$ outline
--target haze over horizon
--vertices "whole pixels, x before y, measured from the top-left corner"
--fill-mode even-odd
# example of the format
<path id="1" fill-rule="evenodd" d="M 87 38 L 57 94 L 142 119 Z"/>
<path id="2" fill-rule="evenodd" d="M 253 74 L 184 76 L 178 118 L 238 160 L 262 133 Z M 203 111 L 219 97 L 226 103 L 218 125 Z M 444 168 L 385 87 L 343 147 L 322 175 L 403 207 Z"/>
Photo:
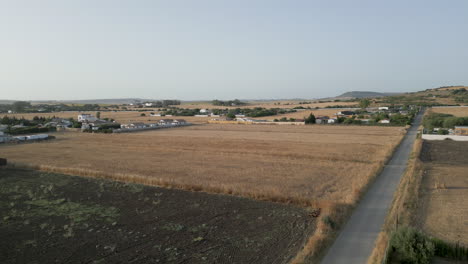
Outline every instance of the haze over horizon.
<path id="1" fill-rule="evenodd" d="M 337 1 L 297 1 L 261 0 L 219 1 L 211 0 L 189 1 L 121 1 L 101 0 L 63 1 L 53 0 L 35 1 L 19 0 L 15 1 L 0 1 L 0 99 L 21 100 L 60 100 L 118 98 L 179 99 L 184 100 L 234 99 L 315 98 L 332 97 L 348 91 L 408 92 L 448 85 L 468 84 L 467 16 L 468 2 L 460 0 L 449 1 Z"/>

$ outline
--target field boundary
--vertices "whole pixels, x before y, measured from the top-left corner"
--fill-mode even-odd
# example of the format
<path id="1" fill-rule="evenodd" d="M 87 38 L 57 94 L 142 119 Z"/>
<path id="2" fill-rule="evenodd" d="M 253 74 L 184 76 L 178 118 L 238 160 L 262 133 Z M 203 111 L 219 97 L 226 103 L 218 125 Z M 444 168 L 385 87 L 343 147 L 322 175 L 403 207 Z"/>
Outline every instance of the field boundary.
<path id="1" fill-rule="evenodd" d="M 350 217 L 353 211 L 361 199 L 378 176 L 391 159 L 398 148 L 404 139 L 409 129 L 405 127 L 405 132 L 391 151 L 387 155 L 373 175 L 365 185 L 354 193 L 354 202 L 346 204 L 330 203 L 326 211 L 323 212 L 318 219 L 317 228 L 304 247 L 291 262 L 291 264 L 313 263 L 311 264 L 319 263 L 329 248 L 340 232 L 344 225 Z"/>
<path id="2" fill-rule="evenodd" d="M 366 264 L 378 264 L 386 262 L 387 254 L 389 243 L 389 239 L 392 232 L 397 229 L 399 225 L 409 224 L 412 220 L 412 211 L 416 205 L 417 196 L 422 175 L 422 163 L 419 158 L 422 147 L 422 139 L 418 138 L 414 143 L 410 158 L 405 173 L 400 182 L 397 190 L 395 193 L 392 204 L 388 213 L 381 231 L 376 241 L 375 246 Z"/>

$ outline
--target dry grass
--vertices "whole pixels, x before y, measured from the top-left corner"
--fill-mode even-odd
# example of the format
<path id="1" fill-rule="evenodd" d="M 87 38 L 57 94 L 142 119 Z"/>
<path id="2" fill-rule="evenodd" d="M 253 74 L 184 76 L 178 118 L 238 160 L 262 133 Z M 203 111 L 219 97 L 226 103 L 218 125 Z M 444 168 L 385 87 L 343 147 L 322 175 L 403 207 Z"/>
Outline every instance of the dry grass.
<path id="1" fill-rule="evenodd" d="M 237 108 L 251 108 L 255 107 L 274 108 L 292 108 L 300 106 L 307 108 L 308 107 L 314 108 L 316 107 L 323 108 L 329 106 L 342 105 L 353 106 L 358 104 L 355 102 L 327 102 L 319 103 L 318 101 L 310 100 L 276 100 L 272 101 L 257 102 L 257 101 L 248 102 L 248 105 L 240 106 L 215 106 L 209 103 L 205 102 L 193 102 L 183 103 L 179 106 L 182 108 L 186 108 L 193 109 L 197 108 L 204 109 L 202 108 L 213 109 L 217 108 L 222 109 L 226 108 L 230 109 Z M 312 102 L 311 104 L 299 104 L 299 102 L 305 102 L 303 101 Z"/>
<path id="2" fill-rule="evenodd" d="M 294 127 L 277 127 L 222 125 L 204 125 L 183 128 L 162 130 L 130 134 L 114 134 L 108 135 L 65 132 L 56 134 L 57 139 L 46 143 L 42 143 L 2 146 L 2 151 L 11 162 L 29 164 L 62 170 L 67 170 L 71 173 L 118 175 L 123 181 L 127 177 L 143 182 L 145 178 L 152 184 L 181 187 L 188 190 L 192 185 L 196 189 L 228 193 L 263 199 L 302 201 L 313 201 L 322 200 L 340 203 L 354 203 L 356 196 L 375 174 L 402 136 L 401 128 L 367 127 L 320 127 L 316 126 Z"/>
<path id="3" fill-rule="evenodd" d="M 397 225 L 409 225 L 413 222 L 414 214 L 416 207 L 418 194 L 422 176 L 422 166 L 419 157 L 422 146 L 422 139 L 417 139 L 414 143 L 410 159 L 408 163 L 406 171 L 402 179 L 396 192 L 390 209 L 381 232 L 379 234 L 372 252 L 367 262 L 369 264 L 380 264 L 385 257 L 386 252 L 391 232 L 395 229 Z"/>
<path id="4" fill-rule="evenodd" d="M 426 173 L 422 184 L 421 205 L 418 211 L 421 220 L 418 226 L 431 235 L 450 242 L 459 242 L 464 245 L 468 245 L 468 224 L 467 220 L 468 212 L 468 180 L 467 176 L 468 166 L 450 166 L 432 165 Z"/>
<path id="5" fill-rule="evenodd" d="M 439 107 L 435 108 L 431 108 L 431 112 L 435 113 L 439 113 L 450 114 L 459 117 L 464 117 L 468 116 L 468 107 Z"/>
<path id="6" fill-rule="evenodd" d="M 468 246 L 468 224 L 467 220 L 468 210 L 468 157 L 465 152 L 468 147 L 468 142 L 438 141 L 428 141 L 424 143 L 424 149 L 422 158 L 423 164 L 423 175 L 419 195 L 419 200 L 416 214 L 417 218 L 414 224 L 428 234 L 453 243 L 460 242 L 463 246 Z"/>
<path id="7" fill-rule="evenodd" d="M 307 110 L 284 114 L 272 116 L 261 117 L 258 119 L 264 119 L 269 120 L 280 119 L 283 117 L 289 118 L 302 119 L 307 118 L 310 114 L 314 114 L 316 117 L 319 116 L 328 116 L 332 117 L 332 116 L 341 111 L 350 110 L 352 109 L 321 109 L 319 110 Z"/>

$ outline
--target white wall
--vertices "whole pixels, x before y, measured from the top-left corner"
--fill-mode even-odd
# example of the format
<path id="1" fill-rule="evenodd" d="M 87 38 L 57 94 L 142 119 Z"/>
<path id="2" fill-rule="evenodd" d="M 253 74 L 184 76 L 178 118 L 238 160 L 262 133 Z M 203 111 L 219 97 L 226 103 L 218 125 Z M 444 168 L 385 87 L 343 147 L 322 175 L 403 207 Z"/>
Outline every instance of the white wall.
<path id="1" fill-rule="evenodd" d="M 444 140 L 448 138 L 453 140 L 456 141 L 468 141 L 468 136 L 464 136 L 448 135 L 437 135 L 427 134 L 423 134 L 422 137 L 422 139 L 429 140 Z"/>

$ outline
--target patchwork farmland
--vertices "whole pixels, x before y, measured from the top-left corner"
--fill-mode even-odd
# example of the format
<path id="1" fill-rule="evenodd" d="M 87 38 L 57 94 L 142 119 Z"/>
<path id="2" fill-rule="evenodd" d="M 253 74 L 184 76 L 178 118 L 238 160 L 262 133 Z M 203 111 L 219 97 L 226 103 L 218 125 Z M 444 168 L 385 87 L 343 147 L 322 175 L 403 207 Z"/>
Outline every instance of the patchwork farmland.
<path id="1" fill-rule="evenodd" d="M 468 246 L 468 224 L 467 220 L 468 210 L 468 205 L 467 201 L 468 193 L 468 157 L 465 152 L 468 148 L 468 142 L 442 141 L 424 141 L 420 159 L 423 163 L 423 174 L 420 190 L 418 211 L 415 214 L 417 218 L 416 222 L 419 227 L 430 235 L 454 243 L 460 242 L 463 246 Z"/>
<path id="2" fill-rule="evenodd" d="M 143 183 L 152 183 L 159 185 L 240 195 L 259 199 L 287 201 L 332 201 L 338 203 L 354 203 L 356 196 L 375 174 L 403 135 L 403 128 L 388 127 L 298 127 L 245 126 L 227 125 L 203 125 L 198 126 L 147 132 L 128 135 L 116 134 L 106 135 L 75 133 L 56 133 L 56 140 L 45 143 L 2 146 L 2 150 L 10 162 L 27 164 L 73 174 L 92 175 L 101 173 L 115 175 L 125 180 L 137 179 Z"/>

